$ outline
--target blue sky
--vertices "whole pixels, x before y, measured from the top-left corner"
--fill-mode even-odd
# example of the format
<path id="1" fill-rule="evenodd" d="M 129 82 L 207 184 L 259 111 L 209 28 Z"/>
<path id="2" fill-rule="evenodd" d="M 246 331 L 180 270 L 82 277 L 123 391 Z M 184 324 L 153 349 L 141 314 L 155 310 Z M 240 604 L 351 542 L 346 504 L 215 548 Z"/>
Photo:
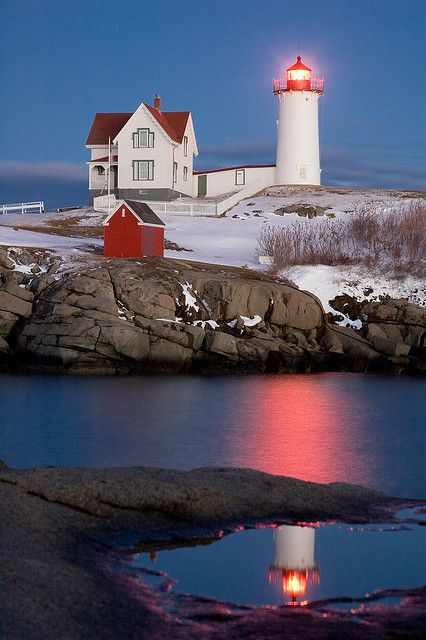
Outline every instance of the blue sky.
<path id="1" fill-rule="evenodd" d="M 300 49 L 304 61 L 327 80 L 320 113 L 323 175 L 324 184 L 426 189 L 426 117 L 425 112 L 426 0 L 145 0 L 120 2 L 107 0 L 0 0 L 0 40 L 2 100 L 0 106 L 0 201 L 43 198 L 55 205 L 86 202 L 86 151 L 84 144 L 95 111 L 130 111 L 159 92 L 165 110 L 192 110 L 200 153 L 195 166 L 205 169 L 241 163 L 274 162 L 277 104 L 271 90 L 271 80 L 293 62 Z"/>

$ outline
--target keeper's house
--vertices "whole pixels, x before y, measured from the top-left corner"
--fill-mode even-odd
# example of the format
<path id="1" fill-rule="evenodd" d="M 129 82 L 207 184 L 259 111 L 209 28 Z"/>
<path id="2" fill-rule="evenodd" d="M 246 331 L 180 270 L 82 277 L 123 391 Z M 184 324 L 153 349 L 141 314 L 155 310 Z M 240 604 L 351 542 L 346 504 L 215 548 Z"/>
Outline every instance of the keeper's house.
<path id="1" fill-rule="evenodd" d="M 146 203 L 128 200 L 119 202 L 114 209 L 104 220 L 104 253 L 105 257 L 128 258 L 137 258 L 147 256 L 164 256 L 164 224 Z"/>
<path id="2" fill-rule="evenodd" d="M 193 196 L 193 156 L 198 154 L 194 130 L 190 112 L 162 112 L 160 96 L 155 96 L 153 107 L 143 102 L 134 113 L 97 113 L 94 120 L 86 142 L 86 147 L 91 150 L 91 159 L 89 163 L 89 203 L 93 204 L 93 197 L 107 194 L 108 186 L 108 166 L 111 170 L 110 191 L 119 199 L 146 200 L 171 200 L 182 195 Z M 108 163 L 109 143 L 111 143 L 111 159 Z"/>

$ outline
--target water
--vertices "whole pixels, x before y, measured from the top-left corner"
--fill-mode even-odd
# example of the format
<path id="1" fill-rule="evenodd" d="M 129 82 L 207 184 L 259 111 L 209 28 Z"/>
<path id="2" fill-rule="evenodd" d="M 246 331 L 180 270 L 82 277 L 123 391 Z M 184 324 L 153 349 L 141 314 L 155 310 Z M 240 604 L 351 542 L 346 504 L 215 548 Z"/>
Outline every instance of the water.
<path id="1" fill-rule="evenodd" d="M 337 374 L 218 377 L 179 376 L 116 378 L 73 378 L 54 376 L 0 376 L 0 457 L 13 467 L 25 467 L 55 465 L 100 467 L 146 465 L 185 469 L 207 466 L 230 466 L 251 467 L 275 474 L 287 475 L 318 482 L 347 481 L 377 488 L 394 495 L 425 498 L 425 444 L 423 428 L 426 423 L 425 382 L 419 379 Z"/>
<path id="2" fill-rule="evenodd" d="M 425 584 L 426 572 L 424 551 L 426 534 L 425 527 L 413 524 L 408 526 L 370 525 L 366 527 L 343 525 L 324 525 L 317 527 L 282 526 L 275 529 L 245 530 L 225 537 L 211 544 L 170 550 L 164 549 L 158 551 L 154 560 L 146 553 L 137 554 L 132 566 L 142 568 L 141 579 L 155 588 L 195 594 L 237 604 L 262 605 L 312 601 L 337 598 L 361 598 L 378 590 L 413 588 Z M 328 606 L 350 609 L 364 608 L 365 603 L 332 603 Z M 393 596 L 382 601 L 373 599 L 371 603 L 391 605 L 398 604 L 401 600 Z"/>

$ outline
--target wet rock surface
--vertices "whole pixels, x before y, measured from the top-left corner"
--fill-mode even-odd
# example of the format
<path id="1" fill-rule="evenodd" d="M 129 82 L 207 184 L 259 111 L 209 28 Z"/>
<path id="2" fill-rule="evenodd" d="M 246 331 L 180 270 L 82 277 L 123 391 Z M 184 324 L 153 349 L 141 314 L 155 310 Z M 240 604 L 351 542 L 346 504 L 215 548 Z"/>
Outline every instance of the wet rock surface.
<path id="1" fill-rule="evenodd" d="M 248 373 L 336 370 L 424 373 L 426 357 L 425 348 L 426 310 L 403 301 L 388 301 L 351 306 L 351 313 L 363 318 L 363 330 L 358 332 L 327 323 L 321 304 L 313 294 L 300 290 L 290 282 L 262 273 L 241 269 L 159 258 L 146 258 L 138 261 L 111 260 L 59 274 L 56 265 L 48 261 L 40 267 L 41 272 L 26 274 L 4 267 L 0 277 L 0 353 L 6 366 L 29 370 L 45 370 L 84 374 L 169 373 L 181 372 L 212 373 Z M 341 300 L 346 312 L 349 301 Z"/>
<path id="2" fill-rule="evenodd" d="M 369 638 L 420 637 L 424 630 L 425 612 L 424 591 L 420 589 L 400 593 L 405 600 L 403 606 L 369 611 L 356 618 L 336 612 L 323 615 L 323 608 L 241 607 L 194 596 L 178 595 L 171 600 L 140 582 L 120 549 L 135 550 L 139 541 L 160 540 L 172 542 L 209 538 L 222 531 L 272 518 L 278 521 L 302 521 L 326 517 L 351 521 L 367 521 L 390 518 L 390 511 L 410 502 L 388 498 L 383 494 L 351 485 L 336 484 L 320 485 L 243 469 L 201 469 L 189 472 L 137 468 L 129 469 L 51 469 L 13 470 L 2 464 L 0 468 L 0 559 L 1 585 L 0 597 L 2 636 L 6 640 L 64 638 L 68 640 L 134 638 L 190 639 L 243 638 L 269 639 L 288 638 Z"/>

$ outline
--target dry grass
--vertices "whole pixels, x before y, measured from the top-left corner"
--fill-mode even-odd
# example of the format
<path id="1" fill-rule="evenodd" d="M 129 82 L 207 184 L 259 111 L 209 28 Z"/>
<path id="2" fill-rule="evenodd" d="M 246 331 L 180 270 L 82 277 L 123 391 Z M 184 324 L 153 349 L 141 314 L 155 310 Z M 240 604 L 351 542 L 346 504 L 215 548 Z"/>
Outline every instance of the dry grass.
<path id="1" fill-rule="evenodd" d="M 295 265 L 340 265 L 363 264 L 370 266 L 392 267 L 393 270 L 404 272 L 410 271 L 423 272 L 426 255 L 426 202 L 415 201 L 405 206 L 401 205 L 390 211 L 385 211 L 377 205 L 358 205 L 354 214 L 344 220 L 324 220 L 315 225 L 298 221 L 286 227 L 265 227 L 258 238 L 258 254 L 274 257 L 274 270 Z"/>
<path id="2" fill-rule="evenodd" d="M 52 218 L 45 224 L 35 226 L 27 225 L 14 225 L 14 229 L 19 229 L 68 237 L 97 238 L 103 238 L 103 229 L 102 225 L 88 225 L 80 224 L 80 222 L 85 220 L 86 216 L 70 216 L 68 217 L 58 218 L 56 219 Z"/>

